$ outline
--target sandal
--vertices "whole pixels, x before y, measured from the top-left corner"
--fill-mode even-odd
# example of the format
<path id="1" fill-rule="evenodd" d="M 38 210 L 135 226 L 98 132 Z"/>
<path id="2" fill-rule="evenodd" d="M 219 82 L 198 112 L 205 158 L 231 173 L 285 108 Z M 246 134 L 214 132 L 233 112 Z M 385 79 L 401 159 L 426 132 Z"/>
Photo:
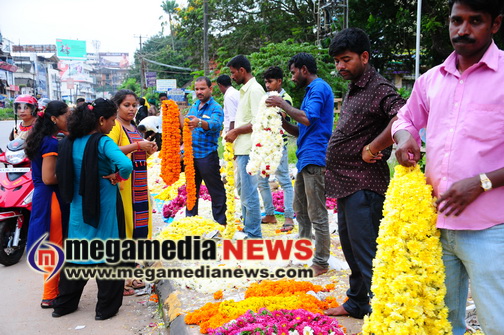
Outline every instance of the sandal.
<path id="1" fill-rule="evenodd" d="M 294 229 L 294 225 L 292 224 L 283 224 L 283 225 L 280 230 L 282 232 L 288 232 L 293 230 Z"/>
<path id="2" fill-rule="evenodd" d="M 130 296 L 135 294 L 135 290 L 133 288 L 125 286 L 123 292 L 123 296 Z"/>
<path id="3" fill-rule="evenodd" d="M 53 304 L 55 299 L 43 299 L 40 305 L 40 307 L 44 309 L 53 308 Z"/>

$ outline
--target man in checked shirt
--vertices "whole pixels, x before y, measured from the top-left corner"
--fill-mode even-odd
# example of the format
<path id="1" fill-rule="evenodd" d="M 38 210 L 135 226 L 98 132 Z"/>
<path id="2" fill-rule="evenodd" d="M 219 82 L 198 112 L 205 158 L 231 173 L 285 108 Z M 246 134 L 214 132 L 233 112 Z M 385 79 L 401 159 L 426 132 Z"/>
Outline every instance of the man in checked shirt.
<path id="1" fill-rule="evenodd" d="M 380 75 L 370 64 L 370 44 L 367 34 L 360 29 L 350 28 L 342 31 L 335 36 L 329 48 L 329 54 L 334 58 L 336 69 L 343 78 L 350 81 L 348 92 L 344 100 L 339 120 L 329 142 L 326 159 L 326 192 L 328 197 L 337 198 L 339 236 L 343 252 L 351 270 L 350 287 L 347 292 L 348 300 L 341 306 L 327 310 L 326 315 L 349 315 L 356 318 L 362 318 L 371 312 L 369 303 L 371 295 L 372 261 L 376 252 L 376 241 L 383 209 L 384 195 L 390 180 L 387 160 L 391 153 L 392 138 L 390 132 L 392 122 L 396 119 L 397 111 L 406 103 L 396 91 L 393 85 Z"/>

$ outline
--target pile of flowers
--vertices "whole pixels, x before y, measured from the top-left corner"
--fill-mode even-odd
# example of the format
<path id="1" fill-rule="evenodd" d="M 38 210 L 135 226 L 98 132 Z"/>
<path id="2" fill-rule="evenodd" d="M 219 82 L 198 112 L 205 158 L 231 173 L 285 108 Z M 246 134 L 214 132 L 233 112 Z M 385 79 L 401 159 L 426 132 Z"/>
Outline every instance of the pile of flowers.
<path id="1" fill-rule="evenodd" d="M 272 200 L 275 211 L 283 213 L 285 209 L 284 202 L 284 192 L 281 188 L 279 190 L 272 192 Z M 332 210 L 337 211 L 337 199 L 333 198 L 326 198 L 326 207 L 328 210 Z"/>
<path id="2" fill-rule="evenodd" d="M 164 185 L 164 181 L 163 183 L 164 187 L 155 197 L 157 199 L 165 201 L 170 201 L 176 198 L 179 194 L 179 190 L 182 186 L 186 184 L 185 174 L 186 173 L 182 172 L 179 178 L 176 182 L 169 186 Z M 201 186 L 200 188 L 200 195 L 201 193 Z M 150 179 L 150 173 L 149 175 L 149 181 Z"/>
<path id="3" fill-rule="evenodd" d="M 158 194 L 163 191 L 166 185 L 165 184 L 161 177 L 161 160 L 159 157 L 159 152 L 155 152 L 147 158 L 148 178 L 148 188 L 151 194 Z"/>
<path id="4" fill-rule="evenodd" d="M 269 95 L 265 95 L 261 100 L 258 112 L 252 124 L 253 131 L 251 136 L 252 144 L 252 150 L 250 153 L 250 158 L 246 168 L 247 172 L 251 175 L 255 175 L 259 173 L 263 178 L 275 173 L 280 163 L 284 143 L 282 136 L 283 133 L 281 117 L 278 113 L 279 107 L 266 107 L 265 101 Z M 279 95 L 278 92 L 270 92 L 270 95 Z"/>
<path id="5" fill-rule="evenodd" d="M 187 209 L 192 210 L 196 203 L 196 189 L 195 172 L 193 151 L 192 144 L 192 133 L 189 127 L 189 119 L 185 118 L 184 121 L 183 133 L 184 153 L 184 161 L 186 181 L 187 199 Z"/>
<path id="6" fill-rule="evenodd" d="M 186 185 L 182 184 L 177 190 L 177 195 L 163 207 L 163 216 L 166 218 L 173 218 L 181 208 L 182 209 L 186 204 L 187 200 L 187 196 Z M 211 201 L 211 197 L 206 186 L 203 184 L 200 186 L 199 199 Z M 180 180 L 179 181 L 174 185 L 179 184 Z"/>
<path id="7" fill-rule="evenodd" d="M 183 239 L 187 236 L 201 236 L 206 233 L 218 230 L 222 233 L 224 231 L 224 227 L 213 220 L 204 218 L 199 216 L 195 216 L 191 217 L 187 217 L 174 221 L 169 225 L 164 228 L 160 233 L 157 238 L 160 240 L 179 240 Z"/>
<path id="8" fill-rule="evenodd" d="M 290 310 L 302 309 L 309 312 L 322 314 L 325 309 L 332 307 L 339 306 L 335 298 L 320 300 L 313 295 L 306 293 L 314 288 L 322 291 L 322 287 L 317 287 L 308 282 L 298 282 L 293 280 L 272 282 L 270 281 L 264 281 L 265 283 L 254 284 L 245 293 L 246 299 L 239 301 L 229 300 L 213 303 L 208 303 L 197 310 L 186 315 L 185 320 L 187 324 L 199 324 L 201 333 L 206 334 L 213 328 L 221 327 L 228 322 L 241 316 L 250 311 L 257 312 L 263 308 L 273 311 L 285 309 Z M 279 288 L 275 287 L 276 282 Z"/>
<path id="9" fill-rule="evenodd" d="M 448 311 L 444 303 L 444 298 L 446 293 L 444 268 L 441 257 L 442 253 L 439 230 L 435 228 L 436 212 L 431 194 L 432 188 L 426 184 L 425 178 L 418 165 L 413 168 L 396 166 L 394 176 L 387 191 L 384 206 L 384 216 L 379 230 L 377 253 L 373 263 L 374 271 L 371 288 L 374 294 L 371 304 L 373 313 L 365 319 L 363 334 L 452 334 L 451 326 L 447 320 Z"/>
<path id="10" fill-rule="evenodd" d="M 344 335 L 342 327 L 336 319 L 326 316 L 309 312 L 303 309 L 288 310 L 284 309 L 274 311 L 270 311 L 265 308 L 260 308 L 257 313 L 250 311 L 223 326 L 216 329 L 210 329 L 208 334 L 217 335 L 229 335 L 233 334 L 250 335 L 282 334 L 289 335 L 321 334 L 334 335 Z"/>
<path id="11" fill-rule="evenodd" d="M 164 100 L 161 105 L 162 113 L 162 139 L 163 145 L 160 152 L 161 162 L 161 175 L 166 185 L 171 185 L 177 181 L 180 175 L 181 170 L 180 161 L 180 134 L 179 111 L 178 105 L 173 100 L 169 99 L 170 100 Z"/>

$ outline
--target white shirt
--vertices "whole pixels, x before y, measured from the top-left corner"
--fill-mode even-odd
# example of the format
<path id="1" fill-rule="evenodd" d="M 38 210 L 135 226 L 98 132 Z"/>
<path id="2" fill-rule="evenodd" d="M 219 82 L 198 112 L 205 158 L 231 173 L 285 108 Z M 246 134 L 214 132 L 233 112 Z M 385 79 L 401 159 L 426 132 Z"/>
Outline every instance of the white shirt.
<path id="1" fill-rule="evenodd" d="M 231 85 L 226 91 L 224 95 L 224 133 L 228 132 L 230 127 L 230 123 L 235 121 L 236 112 L 238 107 L 238 105 L 240 98 L 240 92 L 233 87 Z"/>
<path id="2" fill-rule="evenodd" d="M 161 116 L 148 116 L 141 120 L 141 121 L 138 126 L 142 125 L 146 127 L 146 131 L 153 131 L 157 133 L 162 133 L 162 121 Z"/>

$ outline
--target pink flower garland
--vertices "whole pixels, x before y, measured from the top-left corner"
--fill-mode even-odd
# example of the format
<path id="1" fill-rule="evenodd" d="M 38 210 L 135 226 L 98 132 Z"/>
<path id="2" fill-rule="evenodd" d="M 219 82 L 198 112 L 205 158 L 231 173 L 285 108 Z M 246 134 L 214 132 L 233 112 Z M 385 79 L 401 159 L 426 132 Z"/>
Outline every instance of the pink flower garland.
<path id="1" fill-rule="evenodd" d="M 307 333 L 317 335 L 345 335 L 343 328 L 336 319 L 326 316 L 312 313 L 302 309 L 292 310 L 287 310 L 283 309 L 271 312 L 264 308 L 255 313 L 250 311 L 243 315 L 219 328 L 209 330 L 210 335 L 254 334 L 266 335 L 277 334 L 305 334 Z"/>

